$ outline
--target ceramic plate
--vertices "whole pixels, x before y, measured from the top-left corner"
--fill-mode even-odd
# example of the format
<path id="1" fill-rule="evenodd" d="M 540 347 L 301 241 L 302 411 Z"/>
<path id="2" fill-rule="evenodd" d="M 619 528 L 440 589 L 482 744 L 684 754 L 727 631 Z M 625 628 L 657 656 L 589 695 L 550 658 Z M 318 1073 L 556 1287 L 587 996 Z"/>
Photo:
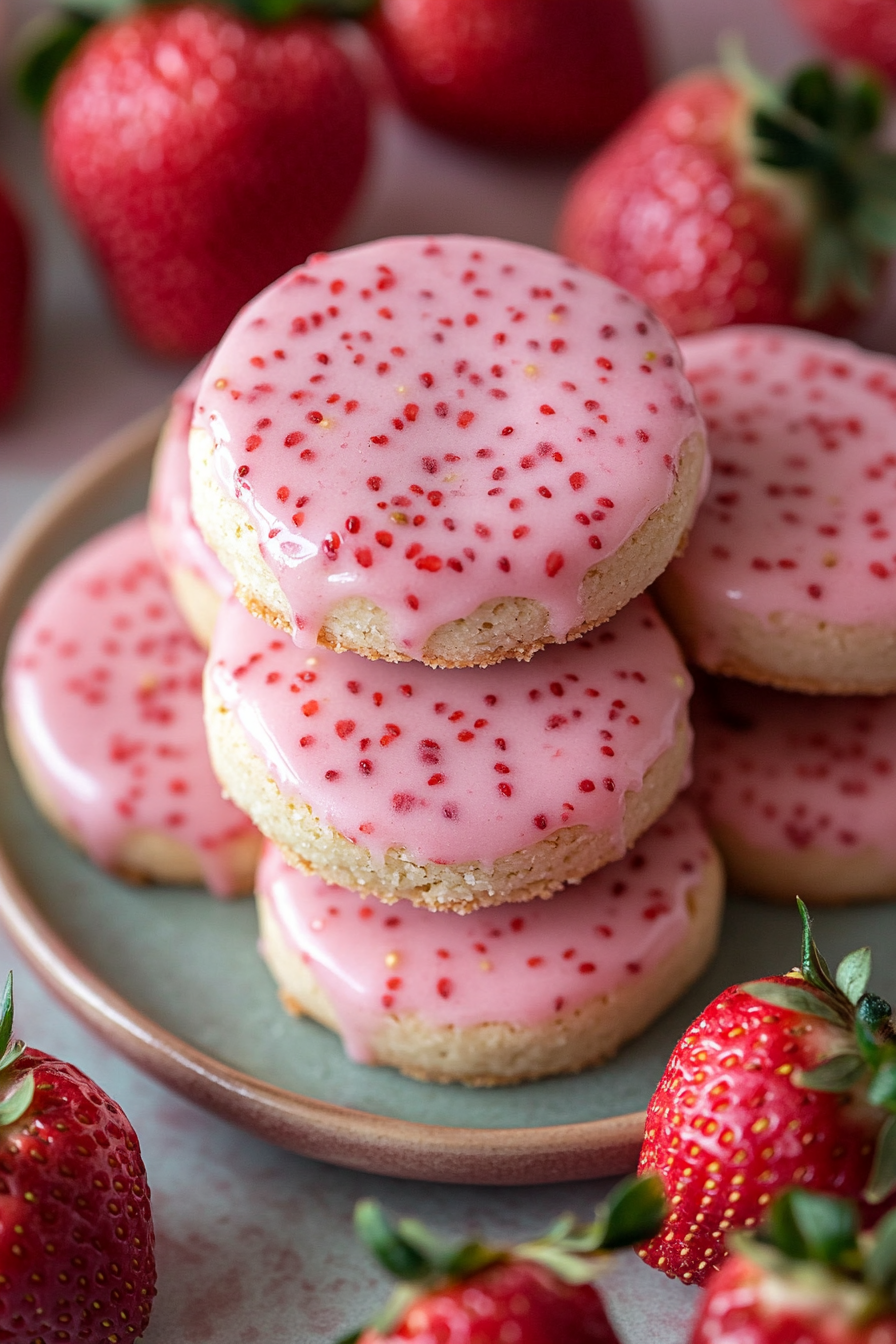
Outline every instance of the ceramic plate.
<path id="1" fill-rule="evenodd" d="M 0 916 L 36 970 L 73 1011 L 137 1065 L 209 1108 L 284 1148 L 371 1172 L 449 1182 L 527 1184 L 615 1174 L 633 1168 L 640 1142 L 644 1108 L 674 1043 L 698 1010 L 726 984 L 787 968 L 798 956 L 796 911 L 730 899 L 720 955 L 687 996 L 610 1064 L 575 1077 L 482 1091 L 420 1083 L 347 1061 L 337 1037 L 310 1021 L 287 1018 L 255 947 L 256 931 L 253 902 L 219 903 L 196 890 L 130 887 L 101 873 L 64 843 L 35 812 L 20 786 L 4 740 L 0 744 Z M 54 564 L 96 531 L 144 506 L 153 443 L 162 419 L 158 411 L 134 423 L 69 474 L 31 516 L 8 547 L 0 565 L 0 651 L 31 591 Z M 816 930 L 830 960 L 865 942 L 878 950 L 875 986 L 881 994 L 896 996 L 896 905 L 820 912 Z"/>

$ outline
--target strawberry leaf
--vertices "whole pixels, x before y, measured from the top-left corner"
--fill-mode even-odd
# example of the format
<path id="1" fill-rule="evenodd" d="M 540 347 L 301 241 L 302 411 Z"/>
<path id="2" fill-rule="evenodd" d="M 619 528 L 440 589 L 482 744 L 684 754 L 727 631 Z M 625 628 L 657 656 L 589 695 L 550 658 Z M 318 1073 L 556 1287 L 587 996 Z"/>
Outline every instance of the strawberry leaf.
<path id="1" fill-rule="evenodd" d="M 752 996 L 771 1005 L 807 1015 L 818 1017 L 841 1026 L 844 1026 L 844 1013 L 836 1008 L 827 1000 L 807 989 L 800 988 L 796 985 L 782 984 L 772 981 L 756 981 L 743 984 L 740 989 Z"/>
<path id="2" fill-rule="evenodd" d="M 847 954 L 840 963 L 835 974 L 836 985 L 853 1005 L 857 1004 L 866 990 L 871 971 L 871 955 L 870 948 L 864 947 Z M 896 227 L 896 214 L 894 214 L 894 227 Z M 894 232 L 894 242 L 896 242 L 896 232 Z"/>
<path id="3" fill-rule="evenodd" d="M 891 1294 L 896 1286 L 896 1210 L 892 1210 L 876 1226 L 874 1243 L 867 1255 L 865 1262 L 865 1278 L 870 1285 L 880 1291 Z"/>
<path id="4" fill-rule="evenodd" d="M 890 1115 L 885 1122 L 878 1137 L 874 1161 L 868 1184 L 864 1192 L 865 1199 L 872 1204 L 882 1203 L 896 1188 L 896 1115 Z"/>
<path id="5" fill-rule="evenodd" d="M 856 1207 L 853 1201 L 829 1197 L 796 1188 L 783 1197 L 789 1204 L 794 1222 L 805 1244 L 807 1258 L 833 1265 L 839 1264 L 847 1252 L 856 1248 L 857 1243 L 858 1221 Z"/>
<path id="6" fill-rule="evenodd" d="M 28 1109 L 33 1099 L 35 1086 L 33 1073 L 29 1072 L 24 1076 L 22 1083 L 0 1103 L 0 1127 L 13 1123 L 20 1119 Z"/>
<path id="7" fill-rule="evenodd" d="M 610 1250 L 630 1246 L 649 1238 L 657 1233 L 663 1220 L 665 1209 L 665 1196 L 663 1183 L 658 1175 L 654 1174 L 640 1178 L 633 1178 L 616 1186 L 608 1197 L 605 1207 L 605 1226 L 599 1244 L 600 1250 Z"/>
<path id="8" fill-rule="evenodd" d="M 818 949 L 812 936 L 811 919 L 807 907 L 800 897 L 796 899 L 802 927 L 802 944 L 801 971 L 807 983 L 837 997 L 837 986 L 831 975 L 827 962 Z"/>
<path id="9" fill-rule="evenodd" d="M 858 1053 L 848 1052 L 829 1058 L 813 1069 L 801 1071 L 796 1080 L 799 1086 L 825 1092 L 839 1092 L 848 1091 L 857 1084 L 867 1070 L 867 1065 Z"/>
<path id="10" fill-rule="evenodd" d="M 794 73 L 784 95 L 789 106 L 821 128 L 829 129 L 836 123 L 838 110 L 838 91 L 829 67 L 824 63 L 802 67 Z"/>
<path id="11" fill-rule="evenodd" d="M 896 1059 L 892 1058 L 887 1062 L 881 1065 L 877 1070 L 867 1088 L 867 1097 L 872 1104 L 884 1106 L 896 1112 Z"/>
<path id="12" fill-rule="evenodd" d="M 359 1201 L 355 1210 L 354 1220 L 356 1233 L 362 1241 L 388 1271 L 396 1277 L 406 1280 L 416 1280 L 424 1278 L 432 1272 L 432 1266 L 428 1258 L 401 1236 L 393 1226 L 380 1205 L 373 1199 Z"/>
<path id="13" fill-rule="evenodd" d="M 0 1054 L 6 1054 L 11 1039 L 14 1013 L 12 972 L 9 972 L 6 980 L 0 1005 Z"/>

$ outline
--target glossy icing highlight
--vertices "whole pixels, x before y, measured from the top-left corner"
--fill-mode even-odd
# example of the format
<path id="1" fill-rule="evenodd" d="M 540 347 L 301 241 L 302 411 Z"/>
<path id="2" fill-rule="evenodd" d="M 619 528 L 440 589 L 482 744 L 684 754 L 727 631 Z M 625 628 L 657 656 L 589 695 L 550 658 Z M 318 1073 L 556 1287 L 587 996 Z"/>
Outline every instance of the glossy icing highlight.
<path id="1" fill-rule="evenodd" d="M 81 547 L 51 573 L 31 599 L 14 632 L 5 673 L 6 708 L 50 797 L 91 858 L 102 867 L 114 866 L 124 837 L 135 831 L 151 831 L 186 844 L 198 857 L 207 886 L 218 895 L 233 895 L 233 879 L 225 848 L 227 842 L 254 830 L 249 820 L 224 798 L 210 767 L 202 718 L 201 685 L 204 654 L 194 642 L 172 600 L 142 514 L 106 530 Z"/>
<path id="2" fill-rule="evenodd" d="M 681 341 L 685 363 L 705 416 L 714 467 L 709 492 L 692 530 L 687 551 L 668 571 L 684 584 L 697 611 L 729 605 L 768 622 L 783 612 L 850 626 L 865 623 L 892 626 L 896 604 L 896 359 L 819 335 L 787 328 L 729 328 Z M 698 634 L 700 660 L 712 664 L 717 654 L 710 623 L 704 620 Z"/>
<path id="3" fill-rule="evenodd" d="M 214 439 L 213 465 L 222 491 L 243 503 L 257 531 L 262 554 L 293 608 L 296 643 L 311 648 L 327 613 L 342 599 L 362 596 L 387 612 L 395 645 L 417 657 L 432 631 L 495 598 L 526 597 L 544 604 L 557 639 L 581 623 L 580 584 L 589 567 L 613 554 L 673 492 L 682 441 L 702 426 L 674 339 L 644 306 L 607 280 L 543 250 L 487 238 L 394 238 L 313 258 L 261 294 L 236 320 L 211 359 L 197 399 L 196 420 Z"/>
<path id="4" fill-rule="evenodd" d="M 309 655 L 247 612 L 234 597 L 222 607 L 207 670 L 214 692 L 236 716 L 246 736 L 285 795 L 308 803 L 317 818 L 378 856 L 399 845 L 420 863 L 490 862 L 534 844 L 560 828 L 580 824 L 621 837 L 626 791 L 640 789 L 647 769 L 672 745 L 692 688 L 679 649 L 649 598 L 641 595 L 597 631 L 574 642 L 547 648 L 527 664 L 508 661 L 487 669 L 434 670 L 419 664 L 393 664 L 320 649 Z"/>
<path id="5" fill-rule="evenodd" d="M 384 1015 L 416 1014 L 425 1022 L 463 1028 L 491 1022 L 534 1025 L 626 986 L 658 965 L 687 933 L 689 920 L 687 896 L 699 881 L 712 849 L 694 806 L 680 799 L 626 856 L 545 902 L 502 906 L 465 915 L 434 913 L 408 906 L 387 906 L 301 873 L 285 864 L 275 847 L 268 844 L 258 872 L 258 898 L 269 905 L 290 946 L 308 962 L 334 1009 L 348 1054 L 362 1063 L 371 1060 L 370 1044 Z"/>

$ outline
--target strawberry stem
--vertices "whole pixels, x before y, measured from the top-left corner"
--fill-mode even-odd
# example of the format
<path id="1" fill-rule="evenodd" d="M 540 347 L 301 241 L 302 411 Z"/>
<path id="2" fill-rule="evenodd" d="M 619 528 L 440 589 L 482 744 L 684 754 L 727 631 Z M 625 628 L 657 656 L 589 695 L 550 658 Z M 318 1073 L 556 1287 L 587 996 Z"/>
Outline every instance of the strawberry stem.
<path id="1" fill-rule="evenodd" d="M 373 1324 L 374 1330 L 383 1335 L 393 1330 L 417 1298 L 445 1284 L 466 1280 L 491 1265 L 524 1259 L 540 1264 L 570 1285 L 592 1282 L 609 1252 L 650 1238 L 658 1232 L 666 1210 L 662 1180 L 656 1175 L 628 1178 L 613 1189 L 591 1223 L 581 1224 L 569 1213 L 558 1218 L 541 1238 L 512 1247 L 492 1247 L 476 1241 L 454 1243 L 437 1236 L 416 1219 L 391 1220 L 375 1200 L 363 1200 L 355 1207 L 355 1232 L 391 1275 L 404 1280 Z M 341 1339 L 338 1344 L 353 1344 L 364 1333 L 363 1329 Z"/>
<path id="2" fill-rule="evenodd" d="M 886 98 L 883 84 L 871 73 L 852 70 L 838 76 L 828 64 L 816 63 L 797 69 L 781 87 L 770 83 L 749 67 L 741 42 L 728 37 L 721 49 L 721 65 L 733 84 L 742 89 L 750 112 L 755 160 L 769 169 L 793 177 L 810 200 L 813 219 L 805 255 L 800 304 L 804 317 L 815 315 L 839 294 L 861 309 L 871 302 L 880 262 L 896 245 L 896 156 L 881 149 L 876 138 L 885 118 Z"/>
<path id="3" fill-rule="evenodd" d="M 0 1003 L 0 1076 L 0 1086 L 7 1085 L 12 1081 L 11 1066 L 17 1061 L 26 1047 L 22 1040 L 11 1041 L 14 1013 L 12 973 L 9 971 Z M 30 1070 L 24 1075 L 19 1085 L 0 1102 L 0 1126 L 11 1124 L 23 1116 L 31 1104 L 34 1093 L 34 1076 Z"/>

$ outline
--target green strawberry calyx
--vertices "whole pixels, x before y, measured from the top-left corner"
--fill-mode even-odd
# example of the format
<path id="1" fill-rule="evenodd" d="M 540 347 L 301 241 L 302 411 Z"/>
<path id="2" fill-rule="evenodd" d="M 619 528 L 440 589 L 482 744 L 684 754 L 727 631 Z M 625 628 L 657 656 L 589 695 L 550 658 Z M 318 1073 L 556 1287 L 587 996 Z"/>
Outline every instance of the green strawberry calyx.
<path id="1" fill-rule="evenodd" d="M 793 1188 L 781 1194 L 771 1205 L 766 1218 L 755 1232 L 740 1231 L 729 1237 L 729 1247 L 760 1265 L 767 1272 L 808 1289 L 838 1284 L 849 1289 L 850 1313 L 856 1324 L 865 1324 L 896 1312 L 896 1209 L 885 1216 L 871 1232 L 860 1232 L 858 1208 L 855 1201 Z"/>
<path id="2" fill-rule="evenodd" d="M 825 1020 L 845 1029 L 843 1048 L 811 1069 L 793 1076 L 797 1085 L 819 1091 L 842 1093 L 861 1091 L 869 1102 L 889 1112 L 879 1133 L 872 1170 L 863 1197 L 870 1203 L 880 1203 L 896 1189 L 896 1029 L 890 1004 L 866 989 L 871 973 L 871 951 L 867 947 L 848 953 L 832 974 L 813 939 L 809 914 L 804 902 L 796 898 L 802 923 L 802 952 L 800 974 L 804 985 L 761 980 L 743 984 L 741 989 L 763 1002 Z"/>
<path id="3" fill-rule="evenodd" d="M 12 1033 L 14 1010 L 11 971 L 7 977 L 0 1006 L 0 1096 L 0 1126 L 6 1126 L 20 1120 L 32 1103 L 35 1087 L 33 1072 L 14 1075 L 11 1068 L 25 1050 L 25 1043 L 20 1039 L 12 1040 Z M 11 1090 L 7 1090 L 16 1076 L 22 1080 Z"/>
<path id="4" fill-rule="evenodd" d="M 91 29 L 106 20 L 125 16 L 142 8 L 156 7 L 172 0 L 57 0 L 57 7 L 39 14 L 24 27 L 17 40 L 13 63 L 16 91 L 20 102 L 36 114 L 42 111 L 49 97 L 52 87 L 62 68 Z M 361 20 L 373 7 L 377 0 L 215 0 L 234 10 L 243 17 L 260 25 L 271 25 L 307 16 L 332 20 Z"/>
<path id="5" fill-rule="evenodd" d="M 414 1301 L 441 1287 L 466 1279 L 491 1265 L 522 1260 L 538 1263 L 569 1284 L 585 1284 L 597 1277 L 610 1252 L 650 1238 L 659 1230 L 666 1210 L 662 1180 L 655 1174 L 625 1179 L 613 1189 L 591 1223 L 580 1223 L 571 1213 L 560 1216 L 540 1238 L 511 1247 L 495 1247 L 476 1241 L 449 1241 L 430 1231 L 422 1222 L 411 1218 L 391 1219 L 375 1200 L 361 1200 L 355 1208 L 355 1228 L 358 1236 L 388 1272 L 401 1281 L 385 1308 L 371 1323 L 341 1340 L 338 1344 L 354 1344 L 369 1327 L 379 1334 L 387 1334 L 400 1322 Z"/>
<path id="6" fill-rule="evenodd" d="M 809 199 L 812 221 L 805 249 L 799 306 L 800 316 L 811 319 L 839 295 L 861 310 L 873 301 L 881 262 L 896 246 L 896 155 L 881 148 L 879 138 L 888 104 L 884 81 L 870 70 L 853 67 L 840 72 L 822 61 L 796 68 L 780 86 L 764 78 L 748 64 L 740 40 L 730 37 L 722 43 L 721 60 L 723 71 L 746 95 L 750 109 L 754 161 L 800 183 Z"/>

